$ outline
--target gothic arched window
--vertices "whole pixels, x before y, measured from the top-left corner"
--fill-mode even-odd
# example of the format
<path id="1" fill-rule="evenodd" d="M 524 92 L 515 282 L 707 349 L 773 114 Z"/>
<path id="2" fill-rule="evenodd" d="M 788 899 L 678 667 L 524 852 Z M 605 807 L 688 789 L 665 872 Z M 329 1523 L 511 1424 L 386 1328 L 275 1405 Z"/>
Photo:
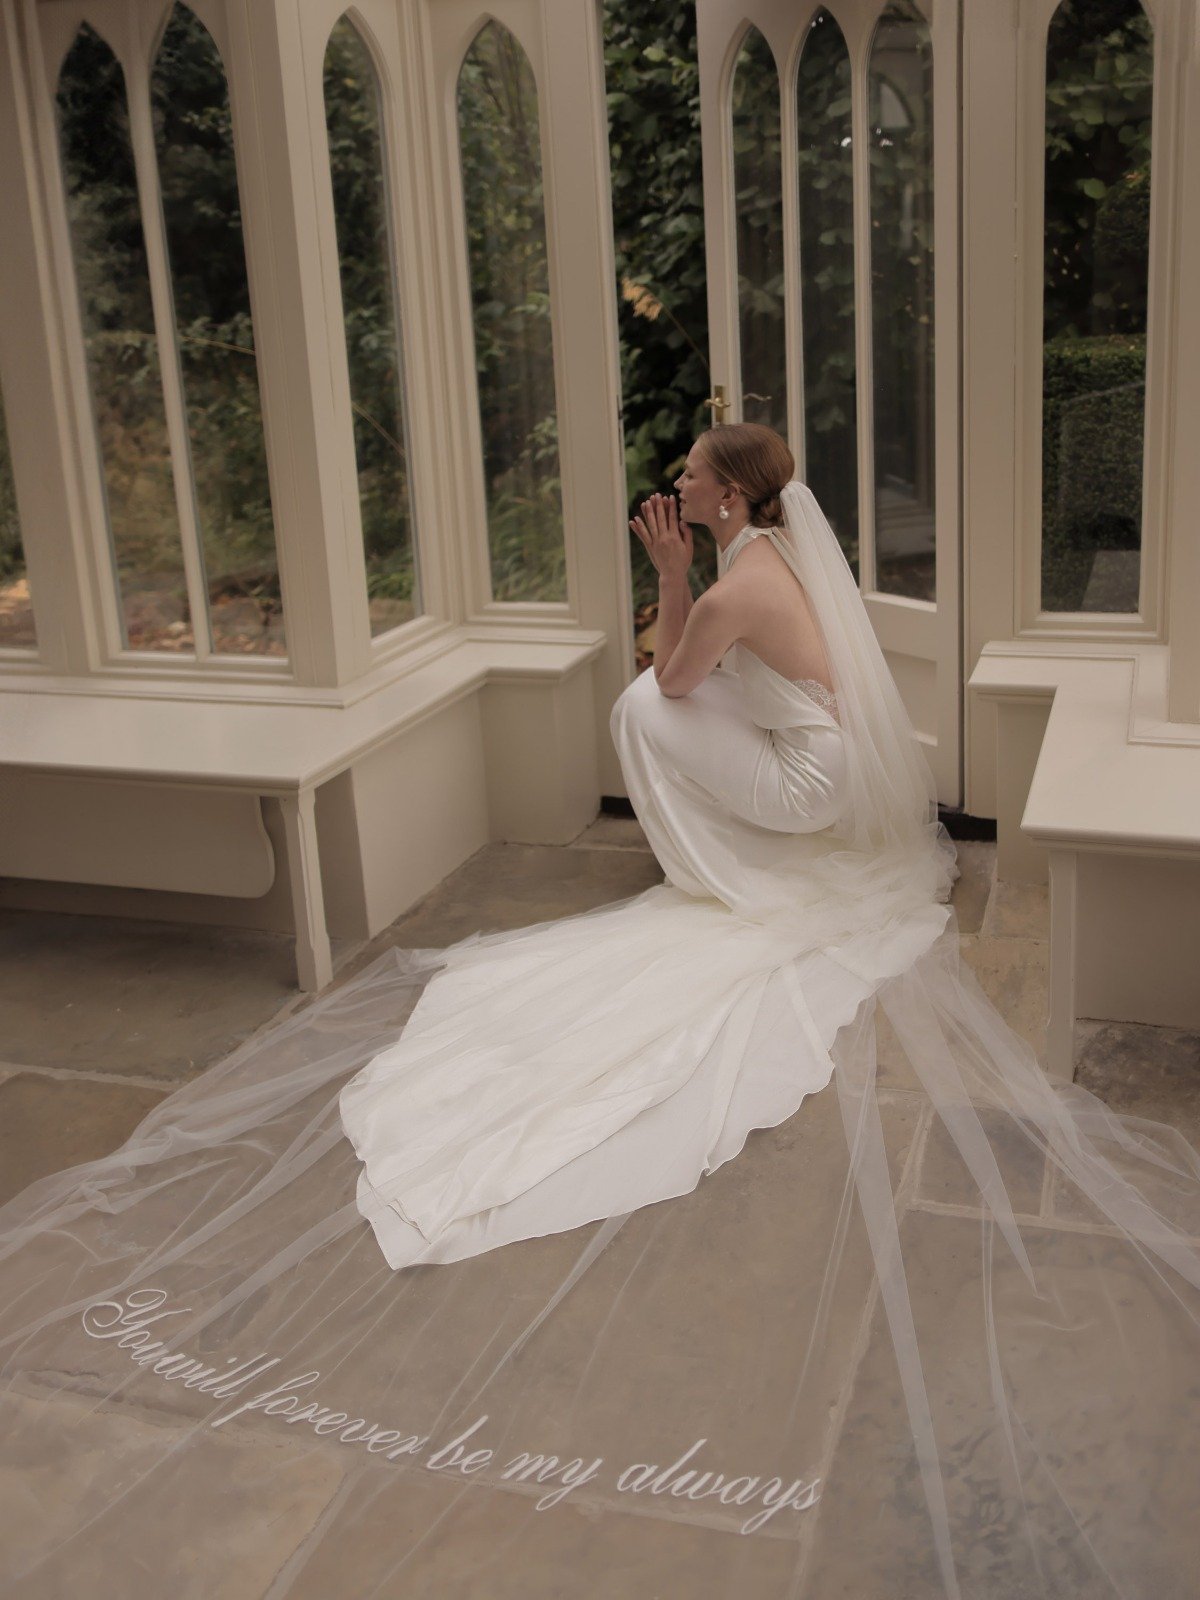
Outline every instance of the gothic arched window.
<path id="1" fill-rule="evenodd" d="M 335 214 L 371 630 L 376 636 L 411 619 L 420 609 L 408 466 L 402 342 L 396 295 L 397 278 L 389 190 L 384 118 L 379 78 L 367 43 L 347 15 L 333 27 L 326 46 L 323 71 L 324 101 Z"/>
<path id="2" fill-rule="evenodd" d="M 731 116 L 743 420 L 767 424 L 787 436 L 787 397 L 780 101 L 778 75 L 773 53 L 761 32 L 751 26 L 744 35 L 735 64 L 731 88 Z"/>
<path id="3" fill-rule="evenodd" d="M 845 39 L 832 14 L 821 9 L 810 23 L 800 56 L 796 88 L 801 301 L 804 389 L 805 477 L 837 533 L 857 578 L 858 574 L 858 496 L 855 281 L 851 63 Z"/>
<path id="4" fill-rule="evenodd" d="M 227 82 L 219 52 L 209 30 L 185 4 L 174 5 L 151 72 L 150 95 L 188 434 L 192 482 L 205 574 L 212 647 L 218 653 L 279 654 L 284 649 L 282 609 Z"/>
<path id="5" fill-rule="evenodd" d="M 110 46 L 86 23 L 81 26 L 63 62 L 57 83 L 56 104 L 62 165 L 94 420 L 106 500 L 107 522 L 125 646 L 131 650 L 195 648 L 163 392 L 160 354 L 132 144 L 124 73 Z"/>
<path id="6" fill-rule="evenodd" d="M 488 524 L 492 596 L 499 601 L 566 601 L 565 553 L 547 247 L 536 83 L 527 57 L 513 34 L 493 19 L 478 31 L 462 62 L 457 83 L 457 109 Z"/>
<path id="7" fill-rule="evenodd" d="M 1138 0 L 1062 0 L 1048 26 L 1046 59 L 1042 433 L 1041 606 L 1047 612 L 1137 612 L 1142 525 L 1154 36 Z"/>
<path id="8" fill-rule="evenodd" d="M 872 39 L 868 68 L 868 131 L 872 328 L 872 391 L 874 472 L 875 586 L 881 593 L 928 601 L 935 600 L 933 51 L 929 27 L 911 0 L 895 0 L 882 12 Z"/>

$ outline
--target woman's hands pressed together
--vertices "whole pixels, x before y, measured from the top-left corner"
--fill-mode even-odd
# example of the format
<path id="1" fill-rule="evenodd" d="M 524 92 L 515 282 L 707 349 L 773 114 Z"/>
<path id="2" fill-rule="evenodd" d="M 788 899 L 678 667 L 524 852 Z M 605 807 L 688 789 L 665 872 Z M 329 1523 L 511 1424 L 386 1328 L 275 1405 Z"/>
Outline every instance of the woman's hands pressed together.
<path id="1" fill-rule="evenodd" d="M 629 525 L 641 540 L 661 578 L 685 580 L 693 558 L 693 538 L 690 525 L 680 523 L 676 497 L 655 493 L 641 504 L 642 515 L 633 518 Z"/>
<path id="2" fill-rule="evenodd" d="M 659 576 L 659 602 L 656 624 L 656 641 L 653 652 L 655 677 L 660 678 L 680 639 L 693 603 L 688 573 L 693 557 L 693 539 L 690 525 L 680 522 L 676 498 L 656 493 L 641 503 L 642 516 L 633 518 L 630 525 L 642 541 Z"/>

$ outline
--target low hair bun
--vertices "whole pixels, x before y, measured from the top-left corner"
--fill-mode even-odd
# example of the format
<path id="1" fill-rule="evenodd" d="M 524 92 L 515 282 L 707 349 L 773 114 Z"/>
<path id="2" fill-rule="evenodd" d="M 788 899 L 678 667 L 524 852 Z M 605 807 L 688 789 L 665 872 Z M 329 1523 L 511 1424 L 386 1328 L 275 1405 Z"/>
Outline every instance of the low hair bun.
<path id="1" fill-rule="evenodd" d="M 775 526 L 781 523 L 783 519 L 783 514 L 780 493 L 769 495 L 764 500 L 756 502 L 752 508 L 752 521 L 759 526 Z"/>

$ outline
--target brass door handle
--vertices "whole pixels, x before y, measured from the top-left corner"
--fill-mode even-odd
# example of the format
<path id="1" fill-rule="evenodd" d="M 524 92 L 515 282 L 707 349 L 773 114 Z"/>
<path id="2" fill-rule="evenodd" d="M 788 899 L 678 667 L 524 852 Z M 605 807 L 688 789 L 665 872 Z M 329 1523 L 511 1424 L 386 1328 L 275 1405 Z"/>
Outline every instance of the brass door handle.
<path id="1" fill-rule="evenodd" d="M 709 407 L 712 417 L 713 425 L 719 425 L 723 420 L 723 412 L 729 408 L 730 403 L 726 397 L 726 386 L 722 384 L 714 384 L 712 394 L 703 403 Z"/>

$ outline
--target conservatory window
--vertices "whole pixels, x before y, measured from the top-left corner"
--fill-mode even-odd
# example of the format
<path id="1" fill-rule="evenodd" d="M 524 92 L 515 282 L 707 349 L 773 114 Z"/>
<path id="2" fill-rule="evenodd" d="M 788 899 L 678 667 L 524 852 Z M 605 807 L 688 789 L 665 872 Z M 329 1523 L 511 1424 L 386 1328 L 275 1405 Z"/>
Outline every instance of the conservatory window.
<path id="1" fill-rule="evenodd" d="M 3 398 L 0 394 L 0 649 L 35 647 L 36 639 L 24 554 L 23 542 L 18 517 Z"/>
<path id="2" fill-rule="evenodd" d="M 733 73 L 731 107 L 743 420 L 768 425 L 787 436 L 787 406 L 780 102 L 776 64 L 768 43 L 757 29 L 750 27 L 743 38 Z"/>
<path id="3" fill-rule="evenodd" d="M 124 647 L 134 651 L 194 652 L 196 657 L 282 656 L 285 643 L 226 77 L 213 37 L 190 9 L 179 3 L 172 10 L 149 76 L 147 98 L 130 106 L 124 74 L 110 47 L 84 23 L 63 63 L 56 94 L 62 161 Z M 131 132 L 149 117 L 155 158 L 139 174 Z"/>
<path id="4" fill-rule="evenodd" d="M 933 139 L 932 46 L 928 25 L 908 0 L 886 7 L 873 35 L 868 70 L 869 193 L 871 274 L 875 563 L 875 588 L 882 593 L 925 601 L 935 600 Z"/>
<path id="5" fill-rule="evenodd" d="M 1042 407 L 1041 604 L 1045 612 L 1137 613 L 1142 529 L 1153 53 L 1152 25 L 1136 0 L 1111 0 L 1100 8 L 1086 0 L 1062 0 L 1049 24 L 1046 54 Z"/>
<path id="6" fill-rule="evenodd" d="M 374 637 L 412 619 L 421 609 L 414 543 L 405 416 L 403 355 L 395 287 L 397 281 L 380 81 L 368 45 L 348 16 L 341 17 L 330 34 L 324 58 L 324 99 L 338 249 L 371 630 Z"/>
<path id="7" fill-rule="evenodd" d="M 510 31 L 492 19 L 481 28 L 463 59 L 457 82 L 457 109 L 488 529 L 492 597 L 498 601 L 566 601 L 565 553 L 546 231 L 536 83 L 527 57 Z"/>
<path id="8" fill-rule="evenodd" d="M 855 287 L 851 61 L 844 36 L 831 14 L 821 9 L 810 23 L 800 56 L 796 88 L 801 300 L 804 389 L 805 477 L 833 527 L 857 579 L 858 575 L 858 436 L 856 406 Z"/>
<path id="9" fill-rule="evenodd" d="M 112 556 L 120 598 L 125 648 L 192 650 L 194 641 L 173 482 L 159 356 L 131 140 L 124 74 L 109 46 L 84 23 L 64 61 L 58 82 L 57 108 L 69 218 L 97 440 L 102 462 Z"/>
<path id="10" fill-rule="evenodd" d="M 172 11 L 151 75 L 151 101 L 189 447 L 192 489 L 201 541 L 212 648 L 218 652 L 283 654 L 283 621 L 226 74 L 214 40 L 192 10 L 178 3 Z M 187 464 L 179 462 L 176 473 L 187 485 Z"/>

